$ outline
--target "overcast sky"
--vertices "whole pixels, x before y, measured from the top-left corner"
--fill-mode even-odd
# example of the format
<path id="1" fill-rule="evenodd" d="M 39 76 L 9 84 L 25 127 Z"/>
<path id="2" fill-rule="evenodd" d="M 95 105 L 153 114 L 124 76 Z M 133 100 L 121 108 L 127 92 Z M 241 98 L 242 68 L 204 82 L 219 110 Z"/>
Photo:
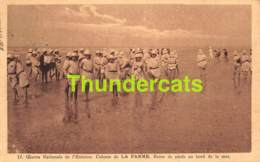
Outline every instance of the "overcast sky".
<path id="1" fill-rule="evenodd" d="M 247 5 L 179 5 L 171 5 L 60 5 L 56 6 L 44 5 L 12 6 L 8 6 L 8 40 L 9 46 L 42 46 L 46 44 L 50 46 L 69 47 L 131 47 L 164 46 L 245 46 L 251 45 L 251 7 Z"/>

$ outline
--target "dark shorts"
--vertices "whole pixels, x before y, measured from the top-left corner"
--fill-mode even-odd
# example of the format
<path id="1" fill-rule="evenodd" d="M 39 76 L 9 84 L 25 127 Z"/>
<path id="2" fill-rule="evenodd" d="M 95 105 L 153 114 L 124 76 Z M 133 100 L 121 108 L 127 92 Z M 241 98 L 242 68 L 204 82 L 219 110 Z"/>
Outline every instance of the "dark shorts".
<path id="1" fill-rule="evenodd" d="M 26 63 L 26 66 L 31 67 L 32 65 L 32 63 Z"/>
<path id="2" fill-rule="evenodd" d="M 52 63 L 49 64 L 51 65 L 49 65 L 51 69 L 55 68 L 55 64 L 56 65 L 53 61 Z"/>

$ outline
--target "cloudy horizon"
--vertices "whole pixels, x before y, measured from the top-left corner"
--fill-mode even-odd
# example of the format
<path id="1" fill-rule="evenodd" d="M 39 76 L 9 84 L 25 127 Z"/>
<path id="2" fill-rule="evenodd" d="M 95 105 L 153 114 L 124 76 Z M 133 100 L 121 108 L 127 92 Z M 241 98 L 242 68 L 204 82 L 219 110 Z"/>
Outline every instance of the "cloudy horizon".
<path id="1" fill-rule="evenodd" d="M 156 47 L 179 46 L 251 46 L 251 9 L 250 5 L 178 5 L 174 4 L 162 5 L 146 5 L 34 5 L 8 6 L 8 47 L 46 46 L 44 45 L 59 47 L 121 47 L 143 47 L 152 46 Z"/>

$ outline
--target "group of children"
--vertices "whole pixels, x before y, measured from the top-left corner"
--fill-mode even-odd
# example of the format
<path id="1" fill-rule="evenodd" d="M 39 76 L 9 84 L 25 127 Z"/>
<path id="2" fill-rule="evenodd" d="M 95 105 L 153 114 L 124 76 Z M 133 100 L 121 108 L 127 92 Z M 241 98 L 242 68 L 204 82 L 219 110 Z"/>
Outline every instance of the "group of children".
<path id="1" fill-rule="evenodd" d="M 101 85 L 104 79 L 110 80 L 118 79 L 123 80 L 128 78 L 133 74 L 137 80 L 145 78 L 146 79 L 167 79 L 172 80 L 178 77 L 180 72 L 177 50 L 171 50 L 167 48 L 144 50 L 140 48 L 135 49 L 131 49 L 127 52 L 113 49 L 99 50 L 92 54 L 89 49 L 85 49 L 81 48 L 70 51 L 66 54 L 64 61 L 63 60 L 59 50 L 43 49 L 42 51 L 29 49 L 26 58 L 24 67 L 19 55 L 8 54 L 7 58 L 8 60 L 8 78 L 14 93 L 14 99 L 16 102 L 18 96 L 23 96 L 23 101 L 27 101 L 27 90 L 30 84 L 28 80 L 37 81 L 42 74 L 42 82 L 47 83 L 49 79 L 53 80 L 54 76 L 56 80 L 65 79 L 65 91 L 66 113 L 64 120 L 65 122 L 72 121 L 77 122 L 77 103 L 79 83 L 80 78 L 76 82 L 76 86 L 75 91 L 72 92 L 71 87 L 71 80 L 65 77 L 69 74 L 79 74 L 89 79 L 98 79 Z M 244 80 L 250 77 L 251 73 L 251 52 L 243 51 L 240 56 L 237 51 L 234 51 L 234 73 L 233 77 L 235 86 L 239 86 L 241 76 Z M 215 58 L 219 59 L 219 53 L 215 51 L 210 47 L 207 55 L 202 49 L 198 49 L 196 61 L 201 80 L 202 80 L 206 86 L 206 71 L 209 58 Z M 117 86 L 112 84 L 113 88 L 113 99 L 116 104 L 118 96 Z M 84 100 L 88 102 L 89 90 L 89 84 L 86 84 L 85 90 Z M 154 109 L 155 107 L 157 93 L 157 89 L 153 95 L 151 108 Z M 223 51 L 223 56 L 227 61 L 228 57 L 228 52 L 225 48 Z M 136 100 L 140 100 L 140 94 L 137 94 Z M 18 93 L 18 89 L 22 92 L 21 95 Z M 155 83 L 155 90 L 157 85 Z"/>

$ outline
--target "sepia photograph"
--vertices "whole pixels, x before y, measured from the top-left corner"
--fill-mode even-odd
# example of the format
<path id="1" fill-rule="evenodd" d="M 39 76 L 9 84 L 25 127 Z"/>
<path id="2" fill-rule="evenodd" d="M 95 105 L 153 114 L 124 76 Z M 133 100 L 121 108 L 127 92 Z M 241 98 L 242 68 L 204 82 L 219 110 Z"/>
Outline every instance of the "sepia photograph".
<path id="1" fill-rule="evenodd" d="M 252 47 L 252 6 L 248 4 L 151 4 L 147 3 L 139 4 L 94 4 L 7 4 L 7 43 L 3 46 L 1 41 L 1 49 L 6 45 L 7 115 L 7 146 L 8 153 L 73 154 L 91 154 L 186 153 L 250 153 L 252 149 L 251 113 L 252 89 L 252 57 L 256 54 Z"/>
<path id="2" fill-rule="evenodd" d="M 3 15 L 2 17 L 3 13 L 2 15 L 3 9 L 2 5 L 0 8 L 1 12 L 0 10 L 0 55 L 2 53 L 4 49 L 3 36 L 3 30 L 2 32 L 3 28 L 2 30 L 2 23 L 3 25 L 2 20 Z"/>

